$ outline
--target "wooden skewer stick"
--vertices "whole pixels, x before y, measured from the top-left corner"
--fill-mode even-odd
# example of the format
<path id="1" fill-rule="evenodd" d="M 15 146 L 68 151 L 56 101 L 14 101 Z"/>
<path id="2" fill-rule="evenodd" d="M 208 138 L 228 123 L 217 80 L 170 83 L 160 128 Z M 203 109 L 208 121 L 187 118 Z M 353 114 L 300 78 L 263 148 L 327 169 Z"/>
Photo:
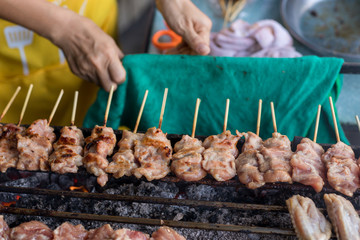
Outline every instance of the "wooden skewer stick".
<path id="1" fill-rule="evenodd" d="M 233 5 L 232 9 L 229 19 L 230 23 L 231 22 L 238 16 L 241 11 L 245 6 L 246 4 L 246 0 L 239 0 Z"/>
<path id="2" fill-rule="evenodd" d="M 318 105 L 318 109 L 317 113 L 316 122 L 315 128 L 313 141 L 316 143 L 318 130 L 319 123 L 321 110 L 321 105 Z"/>
<path id="3" fill-rule="evenodd" d="M 261 119 L 262 103 L 262 99 L 259 99 L 258 112 L 257 120 L 256 135 L 259 136 L 260 128 Z"/>
<path id="4" fill-rule="evenodd" d="M 357 122 L 357 125 L 360 132 L 360 123 L 358 115 L 356 115 L 355 118 Z"/>
<path id="5" fill-rule="evenodd" d="M 148 90 L 146 90 L 144 95 L 140 110 L 139 111 L 139 112 L 135 126 L 134 131 L 133 129 L 133 133 L 136 133 L 139 125 L 140 121 L 143 111 L 146 101 L 148 93 Z"/>
<path id="6" fill-rule="evenodd" d="M 223 17 L 225 17 L 226 7 L 226 5 L 225 0 L 219 0 L 219 4 L 222 12 Z"/>
<path id="7" fill-rule="evenodd" d="M 48 123 L 48 127 L 49 126 L 51 122 L 56 111 L 62 97 L 64 92 L 63 88 L 60 92 L 60 93 L 55 104 L 51 113 L 49 117 Z"/>
<path id="8" fill-rule="evenodd" d="M 0 117 L 0 121 L 2 120 L 5 115 L 15 99 L 17 95 L 21 89 L 21 88 L 22 87 L 18 86 L 15 92 L 6 106 L 2 113 Z"/>
<path id="9" fill-rule="evenodd" d="M 332 98 L 330 95 L 329 100 L 330 104 L 332 113 L 332 116 L 334 124 L 335 131 L 337 142 L 340 142 L 340 138 L 338 129 L 337 122 L 335 114 L 334 106 L 333 103 Z"/>
<path id="10" fill-rule="evenodd" d="M 229 0 L 227 5 L 224 19 L 223 28 L 226 28 L 227 26 L 227 24 L 229 20 L 230 16 L 233 3 L 233 0 Z"/>
<path id="11" fill-rule="evenodd" d="M 75 118 L 77 106 L 78 98 L 78 93 L 80 92 L 76 91 L 75 92 L 73 106 L 71 118 L 71 126 L 74 126 L 75 124 Z"/>
<path id="12" fill-rule="evenodd" d="M 229 107 L 230 101 L 228 98 L 226 101 L 226 106 L 224 120 L 223 128 L 223 132 L 225 132 L 227 128 L 228 117 Z"/>
<path id="13" fill-rule="evenodd" d="M 33 88 L 33 84 L 30 84 L 26 97 L 24 103 L 20 116 L 19 121 L 17 125 L 18 126 L 20 126 L 21 123 L 26 109 L 27 107 L 28 102 Z"/>
<path id="14" fill-rule="evenodd" d="M 110 90 L 108 98 L 107 105 L 104 117 L 104 122 L 103 126 L 106 127 L 107 122 L 108 118 L 108 116 L 110 108 L 111 103 L 114 90 L 115 86 L 116 85 L 112 85 Z"/>
<path id="15" fill-rule="evenodd" d="M 198 114 L 199 106 L 201 101 L 198 97 L 197 99 L 195 109 L 194 117 L 193 121 L 192 132 L 191 137 L 194 138 L 195 136 L 196 127 L 197 123 Z"/>
<path id="16" fill-rule="evenodd" d="M 274 130 L 275 134 L 277 131 L 276 119 L 275 114 L 274 106 L 273 102 L 270 103 L 271 107 L 272 118 Z"/>
<path id="17" fill-rule="evenodd" d="M 165 88 L 163 99 L 161 110 L 159 122 L 159 127 L 157 128 L 161 129 L 163 118 L 165 108 L 167 97 L 168 92 L 168 88 Z"/>

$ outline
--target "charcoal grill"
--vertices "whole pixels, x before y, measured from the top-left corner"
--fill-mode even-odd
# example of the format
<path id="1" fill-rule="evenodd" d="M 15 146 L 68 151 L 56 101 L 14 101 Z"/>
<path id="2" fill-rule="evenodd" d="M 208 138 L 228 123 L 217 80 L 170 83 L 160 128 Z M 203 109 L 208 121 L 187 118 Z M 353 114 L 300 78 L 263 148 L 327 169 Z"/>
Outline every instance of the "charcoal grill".
<path id="1" fill-rule="evenodd" d="M 11 228 L 26 221 L 35 220 L 40 220 L 53 229 L 66 221 L 76 224 L 82 223 L 86 229 L 96 228 L 110 222 L 114 229 L 125 227 L 151 234 L 160 226 L 164 225 L 172 227 L 189 239 L 297 239 L 284 201 L 295 194 L 310 197 L 322 211 L 326 214 L 323 193 L 336 193 L 331 187 L 326 185 L 321 193 L 317 193 L 310 187 L 296 183 L 292 184 L 283 183 L 267 184 L 257 190 L 249 190 L 235 178 L 225 182 L 218 182 L 209 176 L 197 182 L 187 182 L 180 180 L 171 174 L 160 180 L 149 182 L 144 179 L 138 179 L 134 177 L 124 177 L 119 179 L 111 178 L 105 187 L 97 186 L 96 178 L 82 169 L 76 174 L 66 174 L 62 175 L 50 172 L 31 171 L 19 171 L 15 169 L 11 169 L 0 175 L 0 210 Z M 359 210 L 360 198 L 360 191 L 356 191 L 353 198 L 348 198 Z M 181 135 L 168 134 L 168 138 L 174 144 L 181 139 Z M 81 186 L 88 191 L 69 191 L 70 186 Z M 292 142 L 293 151 L 300 141 L 301 137 L 295 137 Z M 85 137 L 91 134 L 91 129 L 82 129 Z M 355 155 L 359 156 L 360 148 L 354 147 Z M 118 141 L 121 137 L 121 131 L 115 131 Z M 55 127 L 55 131 L 58 136 L 61 127 Z M 240 141 L 238 147 L 241 148 L 244 141 Z M 325 150 L 331 146 L 323 145 Z M 203 140 L 205 136 L 198 136 Z"/>

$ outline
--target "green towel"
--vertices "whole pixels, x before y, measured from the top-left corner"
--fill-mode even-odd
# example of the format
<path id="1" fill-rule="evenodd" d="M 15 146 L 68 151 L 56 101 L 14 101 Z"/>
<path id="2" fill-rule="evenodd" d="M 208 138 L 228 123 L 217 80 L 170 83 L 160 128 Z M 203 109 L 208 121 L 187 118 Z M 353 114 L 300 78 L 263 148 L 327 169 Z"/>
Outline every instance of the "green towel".
<path id="1" fill-rule="evenodd" d="M 259 99 L 263 100 L 260 136 L 264 139 L 271 137 L 273 127 L 271 115 L 270 102 L 274 102 L 278 132 L 287 135 L 291 141 L 294 136 L 305 136 L 313 138 L 316 115 L 318 104 L 323 105 L 318 134 L 318 143 L 336 143 L 332 117 L 328 97 L 332 96 L 335 104 L 341 89 L 342 81 L 339 72 L 344 60 L 337 58 L 322 58 L 314 56 L 309 56 L 298 58 L 240 58 L 174 55 L 157 55 L 142 54 L 125 56 L 123 63 L 127 73 L 127 79 L 114 94 L 107 125 L 115 129 L 124 125 L 133 130 L 145 90 L 149 89 L 149 93 L 138 131 L 146 131 L 149 127 L 158 126 L 164 88 L 169 89 L 162 126 L 163 132 L 178 134 L 191 134 L 196 98 L 201 98 L 196 131 L 196 135 L 208 135 L 219 134 L 223 128 L 226 99 L 230 98 L 230 104 L 227 129 L 235 133 L 235 128 L 241 132 L 248 131 L 256 131 L 257 112 Z M 92 127 L 97 124 L 102 124 L 108 96 L 107 92 L 100 90 L 96 100 L 87 113 L 83 126 Z M 341 141 L 348 142 L 339 123 Z"/>

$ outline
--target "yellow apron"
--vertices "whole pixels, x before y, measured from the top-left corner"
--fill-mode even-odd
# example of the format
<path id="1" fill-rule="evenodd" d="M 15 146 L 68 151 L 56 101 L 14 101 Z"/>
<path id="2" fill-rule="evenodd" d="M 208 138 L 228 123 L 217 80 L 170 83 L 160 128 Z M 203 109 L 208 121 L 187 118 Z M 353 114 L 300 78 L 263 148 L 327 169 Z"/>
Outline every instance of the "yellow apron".
<path id="1" fill-rule="evenodd" d="M 33 83 L 34 87 L 22 123 L 29 124 L 35 120 L 41 118 L 49 118 L 51 112 L 61 89 L 64 89 L 64 94 L 51 124 L 61 126 L 70 124 L 73 101 L 75 91 L 79 89 L 79 101 L 75 119 L 76 125 L 81 126 L 87 110 L 95 99 L 98 87 L 91 83 L 84 81 L 72 74 L 67 64 L 62 51 L 46 39 L 29 30 L 9 22 L 0 19 L 0 112 L 2 112 L 8 102 L 18 86 L 22 88 L 10 109 L 5 116 L 0 122 L 9 123 L 18 123 L 20 114 L 29 85 Z M 117 9 L 116 0 L 48 0 L 54 4 L 70 9 L 79 14 L 91 19 L 107 33 L 113 37 L 116 36 Z"/>

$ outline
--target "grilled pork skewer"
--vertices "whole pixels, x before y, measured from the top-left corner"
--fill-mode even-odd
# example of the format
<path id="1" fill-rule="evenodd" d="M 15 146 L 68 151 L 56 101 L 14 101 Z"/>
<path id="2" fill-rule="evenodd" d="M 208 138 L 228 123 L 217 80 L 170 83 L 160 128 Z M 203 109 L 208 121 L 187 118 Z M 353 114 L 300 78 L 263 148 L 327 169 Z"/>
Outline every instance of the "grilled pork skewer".
<path id="1" fill-rule="evenodd" d="M 282 135 L 279 133 L 277 131 L 274 107 L 273 102 L 271 102 L 271 106 L 272 116 L 274 128 L 274 134 L 273 132 L 272 137 L 263 142 L 263 147 L 260 152 L 264 157 L 264 162 L 260 162 L 260 171 L 264 173 L 264 180 L 271 183 L 278 182 L 285 182 L 292 183 L 291 172 L 290 160 L 293 154 L 291 150 L 291 143 L 286 135 Z"/>
<path id="2" fill-rule="evenodd" d="M 166 176 L 170 171 L 169 165 L 172 155 L 172 147 L 170 141 L 166 138 L 166 134 L 162 132 L 161 128 L 166 101 L 168 89 L 165 88 L 161 111 L 160 115 L 159 126 L 158 128 L 154 127 L 153 128 L 149 128 L 141 140 L 136 140 L 135 143 L 134 154 L 135 158 L 140 162 L 140 167 L 135 169 L 133 173 L 137 178 L 146 177 L 149 182 L 155 179 L 160 179 Z"/>
<path id="3" fill-rule="evenodd" d="M 339 134 L 337 129 L 337 125 L 336 121 L 334 108 L 331 97 L 329 97 L 337 139 L 337 143 L 331 146 L 322 156 L 322 161 L 326 164 L 327 170 L 327 179 L 330 185 L 336 190 L 348 196 L 353 196 L 353 193 L 360 187 L 360 183 L 359 176 L 360 171 L 355 159 L 355 155 L 351 147 L 340 141 Z"/>
<path id="4" fill-rule="evenodd" d="M 3 218 L 2 214 L 1 216 L 0 214 L 0 239 L 5 240 L 10 240 L 10 229 L 9 227 Z"/>
<path id="5" fill-rule="evenodd" d="M 146 90 L 143 99 L 133 133 L 127 130 L 123 130 L 121 139 L 118 143 L 119 150 L 112 158 L 113 161 L 109 163 L 108 167 L 106 168 L 106 172 L 112 174 L 116 178 L 120 178 L 124 176 L 124 175 L 128 176 L 132 175 L 134 170 L 140 166 L 140 165 L 137 159 L 135 159 L 134 153 L 135 141 L 139 141 L 143 138 L 144 134 L 138 133 L 137 132 L 138 127 L 148 94 L 148 90 Z"/>
<path id="6" fill-rule="evenodd" d="M 19 153 L 17 149 L 17 143 L 16 134 L 23 134 L 25 129 L 23 127 L 17 126 L 14 124 L 8 124 L 4 125 L 4 126 L 0 124 L 0 172 L 6 172 L 8 168 L 15 168 L 18 160 Z M 3 111 L 0 117 L 0 122 L 10 107 L 21 88 L 22 87 L 18 87 Z"/>
<path id="7" fill-rule="evenodd" d="M 202 167 L 202 161 L 203 159 L 202 154 L 205 149 L 202 145 L 201 141 L 195 138 L 195 133 L 198 111 L 200 103 L 199 97 L 196 102 L 195 114 L 194 115 L 193 128 L 191 137 L 187 135 L 183 135 L 181 140 L 175 144 L 174 149 L 175 153 L 172 159 L 171 169 L 177 177 L 186 181 L 196 181 L 200 180 L 206 176 L 206 171 Z"/>
<path id="8" fill-rule="evenodd" d="M 53 235 L 54 235 L 53 240 L 84 240 L 87 238 L 88 232 L 81 224 L 75 226 L 72 224 L 68 222 L 66 222 L 62 224 L 54 230 Z"/>
<path id="9" fill-rule="evenodd" d="M 260 187 L 264 185 L 265 183 L 263 175 L 265 174 L 259 170 L 260 162 L 264 162 L 264 159 L 262 155 L 259 151 L 263 146 L 263 140 L 259 137 L 261 116 L 262 101 L 260 98 L 259 103 L 257 123 L 256 134 L 252 133 L 253 132 L 241 133 L 245 138 L 245 142 L 242 148 L 242 153 L 238 157 L 235 162 L 236 164 L 237 174 L 240 182 L 244 184 L 251 189 L 255 189 Z"/>
<path id="10" fill-rule="evenodd" d="M 343 197 L 339 195 L 333 194 L 325 194 L 324 197 L 325 202 L 328 214 L 338 239 L 343 240 L 360 240 L 360 220 L 359 216 L 350 201 L 347 200 Z"/>
<path id="11" fill-rule="evenodd" d="M 299 182 L 305 185 L 311 185 L 317 193 L 321 191 L 326 180 L 326 167 L 321 158 L 321 157 L 324 152 L 323 148 L 318 144 L 316 143 L 316 139 L 321 107 L 319 104 L 314 136 L 314 141 L 312 141 L 308 138 L 303 138 L 300 144 L 297 145 L 297 149 L 295 153 L 291 158 L 292 176 L 292 180 L 295 182 Z"/>
<path id="12" fill-rule="evenodd" d="M 104 186 L 108 180 L 108 176 L 105 171 L 109 164 L 107 157 L 111 155 L 115 146 L 116 142 L 116 137 L 112 128 L 106 127 L 106 124 L 110 107 L 110 105 L 114 89 L 114 84 L 110 91 L 104 118 L 104 126 L 100 126 L 96 125 L 92 132 L 91 136 L 87 137 L 85 140 L 86 146 L 85 144 L 84 153 L 83 164 L 87 171 L 97 176 L 97 181 L 100 186 Z"/>
<path id="13" fill-rule="evenodd" d="M 75 173 L 78 171 L 78 167 L 82 166 L 84 138 L 82 131 L 74 125 L 76 108 L 77 104 L 77 100 L 78 92 L 76 91 L 75 93 L 73 110 L 71 120 L 71 126 L 66 126 L 61 129 L 61 134 L 57 142 L 53 144 L 54 152 L 50 155 L 49 160 L 50 166 L 52 171 L 62 174 L 69 173 Z"/>
<path id="14" fill-rule="evenodd" d="M 299 239 L 308 240 L 328 240 L 331 236 L 331 225 L 326 219 L 322 213 L 316 207 L 313 201 L 309 198 L 298 195 L 294 195 L 293 197 L 289 198 L 286 202 L 292 221 L 296 234 Z"/>
<path id="15" fill-rule="evenodd" d="M 163 226 L 165 227 L 161 227 L 156 231 L 152 234 L 152 236 L 151 240 L 186 240 L 185 237 L 184 237 L 178 233 L 173 229 L 169 227 Z"/>
<path id="16" fill-rule="evenodd" d="M 46 225 L 40 222 L 36 221 L 29 221 L 31 222 L 27 222 L 23 223 L 16 227 L 11 230 L 11 235 L 10 233 L 11 240 L 35 239 L 49 240 L 53 239 L 53 231 Z"/>
<path id="17" fill-rule="evenodd" d="M 213 135 L 206 138 L 203 143 L 203 147 L 205 147 L 205 151 L 203 153 L 204 160 L 202 161 L 202 165 L 203 169 L 209 173 L 218 181 L 226 181 L 232 179 L 236 174 L 235 159 L 238 155 L 237 143 L 241 137 L 241 133 L 237 132 L 236 131 L 237 135 L 232 135 L 230 131 L 226 130 L 228 114 L 229 104 L 229 99 L 227 99 L 224 122 L 223 133 L 217 135 Z"/>
<path id="18" fill-rule="evenodd" d="M 48 121 L 45 119 L 40 119 L 35 121 L 26 129 L 25 136 L 17 135 L 17 148 L 20 153 L 19 158 L 17 165 L 17 169 L 22 170 L 31 170 L 35 171 L 38 170 L 45 171 L 49 170 L 49 165 L 48 161 L 49 155 L 53 149 L 52 150 L 52 145 L 56 138 L 53 128 L 49 126 L 52 119 L 55 113 L 59 103 L 63 94 L 63 90 L 61 90 L 57 100 L 53 109 L 51 113 Z M 22 113 L 18 126 L 20 124 L 24 111 L 24 107 Z M 26 104 L 29 96 L 28 93 Z"/>

